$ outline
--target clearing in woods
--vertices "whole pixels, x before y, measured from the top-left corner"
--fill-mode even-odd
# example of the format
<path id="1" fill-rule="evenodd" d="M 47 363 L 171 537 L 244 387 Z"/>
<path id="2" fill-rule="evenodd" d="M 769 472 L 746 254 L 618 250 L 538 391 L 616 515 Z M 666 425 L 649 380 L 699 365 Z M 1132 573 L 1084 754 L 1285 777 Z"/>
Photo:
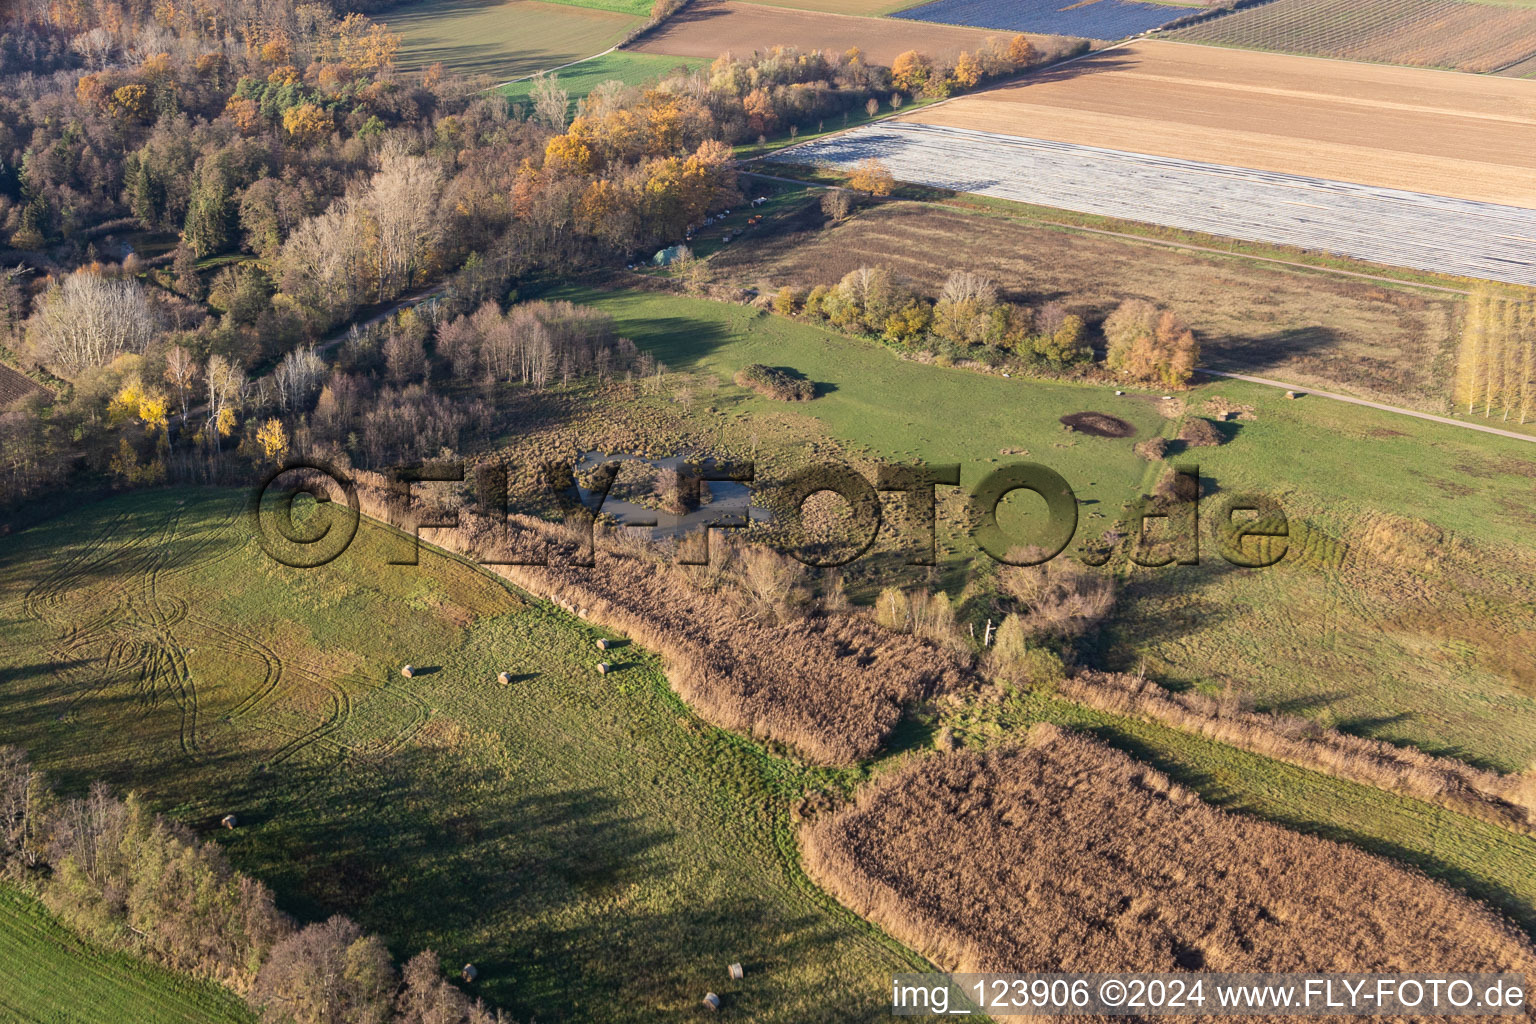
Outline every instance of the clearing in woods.
<path id="1" fill-rule="evenodd" d="M 0 884 L 0 1019 L 11 1021 L 53 1021 L 83 1024 L 250 1024 L 256 1019 L 235 995 L 214 985 L 200 983 L 123 954 L 109 952 L 86 943 L 55 921 L 38 901 L 8 885 Z"/>
<path id="2" fill-rule="evenodd" d="M 1378 186 L 1515 206 L 1536 206 L 1536 109 L 1530 85 L 1519 81 L 1386 66 L 1332 62 L 1278 54 L 1140 41 L 1034 74 L 1016 83 L 967 96 L 899 118 L 909 121 Z"/>
<path id="3" fill-rule="evenodd" d="M 1010 34 L 972 28 L 791 10 L 734 0 L 699 0 L 630 48 L 634 51 L 712 59 L 726 52 L 744 55 L 778 46 L 792 46 L 804 51 L 820 50 L 840 53 L 857 46 L 871 63 L 888 65 L 902 52 L 915 49 L 933 58 L 953 59 L 963 50 L 976 51 L 992 38 L 1006 39 Z M 1038 49 L 1048 53 L 1061 48 L 1061 44 L 1046 37 L 1032 37 Z"/>
<path id="4" fill-rule="evenodd" d="M 521 1019 L 639 1021 L 692 1010 L 705 990 L 725 994 L 744 1017 L 762 1021 L 864 1021 L 879 1012 L 881 993 L 867 979 L 914 965 L 909 955 L 833 905 L 803 879 L 790 853 L 786 805 L 811 774 L 693 716 L 668 688 L 655 656 L 626 645 L 604 656 L 618 671 L 598 676 L 597 629 L 517 595 L 493 576 L 425 548 L 417 566 L 387 564 L 401 538 L 366 523 L 345 555 L 319 570 L 275 565 L 249 536 L 243 491 L 157 490 L 96 503 L 7 539 L 1 564 L 0 741 L 22 746 L 67 788 L 102 778 L 222 841 L 236 866 L 269 883 L 285 908 L 309 919 L 344 912 L 384 937 L 400 957 L 430 946 L 452 964 L 474 961 L 482 973 L 471 991 Z M 747 983 L 733 987 L 724 968 L 737 960 L 755 965 Z M 243 824 L 232 834 L 216 826 L 232 810 Z M 407 661 L 421 669 L 413 680 L 399 674 Z"/>
<path id="5" fill-rule="evenodd" d="M 447 68 L 466 74 L 484 74 L 506 79 L 525 75 L 587 57 L 611 47 L 644 21 L 638 14 L 533 0 L 434 0 L 428 3 L 395 9 L 382 16 L 390 30 L 403 35 L 399 64 L 406 69 L 418 70 L 440 61 Z"/>
<path id="6" fill-rule="evenodd" d="M 581 99 L 601 84 L 616 80 L 632 86 L 640 86 L 683 68 L 692 70 L 703 66 L 708 62 L 697 58 L 684 58 L 616 51 L 591 58 L 555 73 L 560 87 L 568 93 L 570 114 L 574 114 Z M 502 85 L 501 90 L 513 103 L 528 103 L 535 83 L 531 78 Z"/>
<path id="7" fill-rule="evenodd" d="M 1269 570 L 1234 570 L 1206 546 L 1201 565 L 1126 571 L 1119 608 L 1101 657 L 1132 672 L 1144 658 L 1148 673 L 1177 685 L 1250 694 L 1263 706 L 1302 713 L 1351 731 L 1515 771 L 1536 759 L 1536 676 L 1518 654 L 1536 644 L 1536 616 L 1524 589 L 1536 563 L 1525 537 L 1536 521 L 1527 497 L 1536 472 L 1530 444 L 1341 403 L 1287 399 L 1275 389 L 1234 381 L 1200 384 L 1171 404 L 1141 393 L 1115 397 L 1112 386 L 1021 380 L 899 359 L 888 349 L 749 308 L 665 294 L 564 289 L 552 296 L 591 303 L 615 315 L 616 329 L 676 371 L 716 376 L 730 404 L 714 403 L 728 418 L 752 420 L 765 439 L 811 424 L 859 457 L 961 464 L 966 488 L 999 464 L 1025 458 L 1062 473 L 1082 501 L 1078 537 L 1094 538 L 1121 517 L 1126 501 L 1153 486 L 1165 463 L 1150 465 L 1132 452 L 1133 444 L 1155 434 L 1174 439 L 1186 415 L 1216 416 L 1205 404 L 1217 397 L 1252 411 L 1221 424 L 1225 445 L 1186 451 L 1172 442 L 1169 463 L 1197 463 L 1214 496 L 1205 514 L 1214 516 L 1221 494 L 1256 492 L 1276 496 L 1292 522 L 1291 554 Z M 786 405 L 746 393 L 729 382 L 738 369 L 752 363 L 793 367 L 819 386 L 815 401 Z M 956 489 L 941 489 L 939 556 L 954 571 L 973 557 Z M 1111 413 L 1136 427 L 1135 437 L 1112 439 L 1065 432 L 1058 418 L 1084 410 Z"/>

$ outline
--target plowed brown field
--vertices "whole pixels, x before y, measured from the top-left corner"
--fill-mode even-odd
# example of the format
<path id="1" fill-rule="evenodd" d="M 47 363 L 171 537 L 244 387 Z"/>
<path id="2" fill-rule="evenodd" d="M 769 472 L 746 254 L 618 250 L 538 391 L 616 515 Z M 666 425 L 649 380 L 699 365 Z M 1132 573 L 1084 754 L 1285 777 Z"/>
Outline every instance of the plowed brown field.
<path id="1" fill-rule="evenodd" d="M 1145 41 L 1103 52 L 1006 86 L 905 115 L 904 120 L 1366 184 L 1536 208 L 1536 89 L 1522 81 L 1160 42 Z"/>
<path id="2" fill-rule="evenodd" d="M 725 0 L 700 0 L 631 48 L 637 51 L 687 57 L 713 58 L 727 52 L 743 55 L 781 45 L 803 49 L 842 52 L 856 45 L 872 63 L 889 65 L 899 53 L 915 49 L 933 58 L 953 58 L 963 50 L 975 51 L 990 38 L 1009 38 L 1012 33 L 911 21 L 876 19 L 798 10 Z M 1065 48 L 1058 37 L 1030 36 L 1042 53 L 1059 53 Z"/>
<path id="3" fill-rule="evenodd" d="M 11 367 L 0 364 L 0 411 L 9 404 L 36 392 L 41 392 L 45 389 Z"/>

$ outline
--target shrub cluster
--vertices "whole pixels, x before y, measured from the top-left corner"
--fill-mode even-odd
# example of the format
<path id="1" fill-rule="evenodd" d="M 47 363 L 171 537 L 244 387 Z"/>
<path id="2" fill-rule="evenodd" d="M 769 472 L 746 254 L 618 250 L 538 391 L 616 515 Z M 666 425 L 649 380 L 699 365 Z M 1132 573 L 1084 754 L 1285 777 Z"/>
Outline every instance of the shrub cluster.
<path id="1" fill-rule="evenodd" d="M 812 382 L 783 368 L 766 366 L 762 364 L 750 364 L 737 372 L 734 378 L 736 384 L 770 398 L 781 401 L 808 401 L 815 397 L 815 388 Z"/>

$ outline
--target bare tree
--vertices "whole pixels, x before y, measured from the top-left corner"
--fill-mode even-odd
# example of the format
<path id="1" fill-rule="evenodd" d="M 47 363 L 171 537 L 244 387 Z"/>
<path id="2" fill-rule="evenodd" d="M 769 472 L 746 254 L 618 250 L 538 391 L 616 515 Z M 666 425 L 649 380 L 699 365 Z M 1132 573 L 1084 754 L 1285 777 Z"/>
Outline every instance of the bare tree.
<path id="1" fill-rule="evenodd" d="M 394 970 L 387 950 L 377 936 L 365 935 L 356 923 L 338 914 L 322 924 L 312 924 L 278 943 L 257 977 L 253 998 L 263 1009 L 263 1020 L 272 1024 L 382 1024 L 387 1018 L 395 983 Z"/>
<path id="2" fill-rule="evenodd" d="M 234 429 L 234 413 L 244 395 L 247 385 L 246 375 L 240 366 L 222 356 L 215 354 L 209 358 L 205 374 L 208 402 L 208 419 L 204 437 L 210 448 L 217 448 L 219 436 L 228 436 Z"/>
<path id="3" fill-rule="evenodd" d="M 318 389 L 322 378 L 326 372 L 325 362 L 315 351 L 312 345 L 306 348 L 289 351 L 273 374 L 279 400 L 285 410 L 296 410 L 301 408 Z"/>
<path id="4" fill-rule="evenodd" d="M 535 120 L 557 131 L 564 132 L 568 122 L 568 91 L 559 87 L 557 75 L 552 73 L 547 74 L 542 72 L 535 76 L 530 94 L 533 105 L 533 115 Z"/>
<path id="5" fill-rule="evenodd" d="M 195 359 L 190 351 L 182 346 L 178 345 L 172 347 L 166 354 L 166 366 L 163 378 L 176 390 L 181 410 L 181 424 L 185 425 L 188 414 L 188 395 L 198 373 L 198 369 Z"/>
<path id="6" fill-rule="evenodd" d="M 125 353 L 142 353 L 160 328 L 159 316 L 137 281 L 109 278 L 84 268 L 49 286 L 27 326 L 29 343 L 38 359 L 69 373 L 104 364 Z"/>
<path id="7" fill-rule="evenodd" d="M 373 176 L 361 202 L 361 210 L 373 223 L 375 230 L 375 258 L 379 301 L 398 294 L 411 286 L 438 240 L 440 227 L 436 213 L 437 202 L 443 186 L 443 169 L 434 159 L 409 154 L 402 143 L 393 140 L 383 148 L 379 170 Z"/>

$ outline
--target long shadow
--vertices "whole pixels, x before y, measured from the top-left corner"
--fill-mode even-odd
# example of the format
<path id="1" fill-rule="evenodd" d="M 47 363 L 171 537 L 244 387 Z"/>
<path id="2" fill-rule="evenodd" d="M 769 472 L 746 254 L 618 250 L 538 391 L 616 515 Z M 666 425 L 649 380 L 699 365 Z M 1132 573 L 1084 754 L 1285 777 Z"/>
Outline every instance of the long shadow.
<path id="1" fill-rule="evenodd" d="M 1203 358 L 1210 368 L 1233 372 L 1253 372 L 1271 369 L 1298 359 L 1338 351 L 1343 339 L 1341 332 L 1321 325 L 1301 328 L 1293 328 L 1271 334 L 1210 337 L 1203 343 Z"/>

